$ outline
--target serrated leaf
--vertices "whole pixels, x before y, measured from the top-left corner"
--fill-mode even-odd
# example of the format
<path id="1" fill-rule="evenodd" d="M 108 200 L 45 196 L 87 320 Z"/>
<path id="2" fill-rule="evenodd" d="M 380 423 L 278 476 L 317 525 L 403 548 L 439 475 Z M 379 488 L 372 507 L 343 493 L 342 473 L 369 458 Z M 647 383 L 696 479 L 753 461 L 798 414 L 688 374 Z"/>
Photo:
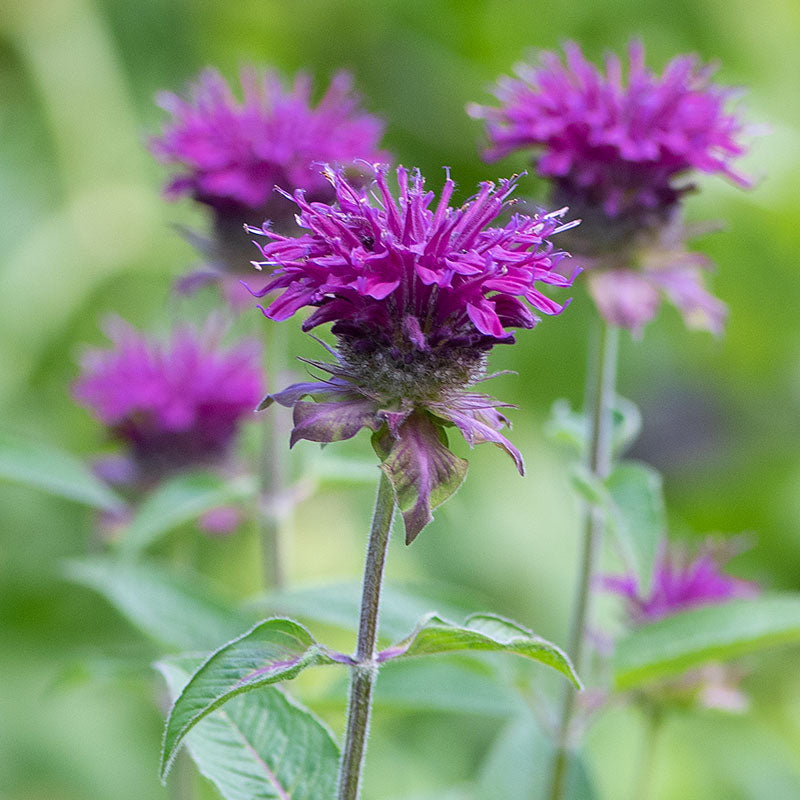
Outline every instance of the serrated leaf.
<path id="1" fill-rule="evenodd" d="M 66 561 L 64 568 L 65 575 L 71 580 L 99 592 L 135 626 L 147 635 L 174 650 L 189 650 L 208 651 L 237 636 L 252 626 L 256 616 L 242 611 L 220 598 L 205 578 L 187 571 L 176 573 L 168 571 L 158 564 L 146 562 L 122 562 L 109 558 L 98 557 Z"/>
<path id="2" fill-rule="evenodd" d="M 543 796 L 547 777 L 552 769 L 553 747 L 551 739 L 545 735 L 531 714 L 522 710 L 503 730 L 491 749 L 480 771 L 475 792 L 475 800 L 529 800 Z M 566 800 L 596 800 L 597 796 L 582 758 L 574 753 L 569 766 L 566 791 Z"/>
<path id="3" fill-rule="evenodd" d="M 211 473 L 192 473 L 178 476 L 162 484 L 143 501 L 131 522 L 126 527 L 119 542 L 120 554 L 130 557 L 138 554 L 169 532 L 209 511 L 253 496 L 256 491 L 256 480 L 251 476 L 243 476 L 229 481 Z"/>
<path id="4" fill-rule="evenodd" d="M 545 664 L 555 669 L 569 679 L 576 687 L 581 688 L 581 683 L 568 657 L 561 649 L 514 622 L 493 614 L 477 614 L 468 618 L 463 625 L 456 625 L 436 615 L 428 615 L 408 638 L 379 654 L 379 659 L 383 660 L 468 651 L 501 652 L 516 654 Z"/>
<path id="5" fill-rule="evenodd" d="M 252 606 L 265 614 L 284 615 L 334 626 L 347 630 L 358 630 L 362 590 L 362 583 L 354 581 L 292 588 L 270 593 L 254 601 Z M 462 618 L 472 610 L 440 597 L 416 592 L 411 588 L 387 583 L 382 589 L 379 623 L 379 636 L 384 640 L 395 640 L 404 636 L 432 607 L 437 609 L 442 616 Z"/>
<path id="6" fill-rule="evenodd" d="M 800 594 L 786 594 L 734 600 L 721 604 L 709 605 L 684 611 L 634 630 L 619 642 L 614 657 L 615 683 L 618 689 L 627 690 L 650 681 L 679 675 L 693 667 L 709 661 L 724 661 L 777 644 L 800 642 Z"/>
<path id="7" fill-rule="evenodd" d="M 246 633 L 215 651 L 196 671 L 182 691 L 169 714 L 164 735 L 161 770 L 162 779 L 168 773 L 181 743 L 186 735 L 199 721 L 234 697 L 276 682 L 293 678 L 305 668 L 317 664 L 331 664 L 336 663 L 302 625 L 288 619 L 271 619 L 260 623 Z"/>
<path id="8" fill-rule="evenodd" d="M 186 738 L 187 749 L 203 775 L 213 782 L 225 800 L 323 800 L 335 797 L 339 757 L 338 747 L 329 730 L 309 711 L 274 687 L 266 687 L 259 692 L 232 699 L 226 706 L 211 713 L 189 732 Z M 197 662 L 170 660 L 157 665 L 167 683 L 173 698 L 180 694 Z"/>
<path id="9" fill-rule="evenodd" d="M 631 461 L 619 464 L 613 471 L 606 482 L 611 501 L 609 516 L 609 526 L 619 545 L 621 552 L 630 572 L 638 577 L 642 593 L 646 595 L 649 591 L 658 547 L 666 529 L 666 516 L 661 474 L 645 464 Z"/>
<path id="10" fill-rule="evenodd" d="M 51 494 L 104 510 L 111 511 L 122 508 L 124 503 L 111 488 L 92 473 L 83 462 L 68 453 L 40 442 L 31 441 L 5 431 L 0 431 L 0 478 L 33 487 Z"/>

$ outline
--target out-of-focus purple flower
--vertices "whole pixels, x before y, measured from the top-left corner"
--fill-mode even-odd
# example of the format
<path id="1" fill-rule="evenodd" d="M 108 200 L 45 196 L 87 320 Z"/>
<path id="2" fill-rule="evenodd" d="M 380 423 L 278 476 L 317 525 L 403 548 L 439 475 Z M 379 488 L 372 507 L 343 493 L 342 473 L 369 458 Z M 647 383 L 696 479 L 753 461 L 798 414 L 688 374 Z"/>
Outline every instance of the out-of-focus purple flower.
<path id="1" fill-rule="evenodd" d="M 239 102 L 219 72 L 208 68 L 193 86 L 188 101 L 168 91 L 159 95 L 159 104 L 173 116 L 162 135 L 151 140 L 151 150 L 161 161 L 178 166 L 178 174 L 165 189 L 169 197 L 187 194 L 223 214 L 240 214 L 239 227 L 256 212 L 271 211 L 279 222 L 291 217 L 293 207 L 273 191 L 277 186 L 289 192 L 299 188 L 320 199 L 331 199 L 330 187 L 314 165 L 321 161 L 352 167 L 357 159 L 373 160 L 381 156 L 378 147 L 384 122 L 360 109 L 360 99 L 353 93 L 351 76 L 343 71 L 335 76 L 324 96 L 315 107 L 311 102 L 311 80 L 307 74 L 298 74 L 291 89 L 286 90 L 278 73 L 247 67 L 241 73 L 243 101 Z"/>
<path id="2" fill-rule="evenodd" d="M 190 293 L 208 283 L 219 284 L 226 299 L 238 311 L 247 299 L 238 279 L 250 268 L 251 244 L 243 229 L 244 223 L 260 223 L 267 218 L 278 231 L 298 233 L 294 220 L 296 206 L 275 188 L 290 192 L 303 188 L 314 200 L 333 200 L 331 185 L 320 174 L 319 163 L 337 163 L 357 176 L 359 159 L 384 160 L 387 156 L 378 149 L 384 125 L 380 119 L 362 110 L 348 73 L 336 74 L 323 98 L 314 106 L 311 101 L 311 79 L 301 72 L 290 89 L 285 89 L 278 72 L 247 67 L 240 73 L 244 100 L 239 102 L 220 74 L 210 68 L 201 74 L 186 100 L 168 91 L 159 95 L 159 104 L 173 116 L 161 135 L 150 140 L 152 152 L 161 160 L 177 168 L 177 174 L 165 189 L 168 197 L 187 195 L 211 209 L 213 230 L 210 236 L 184 230 L 184 235 L 204 257 L 203 267 L 178 281 L 178 293 Z"/>
<path id="3" fill-rule="evenodd" d="M 105 327 L 113 345 L 109 350 L 92 349 L 83 356 L 81 377 L 74 384 L 74 396 L 108 427 L 112 435 L 127 445 L 141 485 L 151 484 L 165 475 L 181 469 L 218 463 L 227 456 L 239 424 L 257 404 L 263 386 L 257 342 L 245 341 L 229 349 L 222 349 L 219 331 L 210 323 L 201 332 L 186 326 L 176 330 L 169 341 L 162 343 L 150 340 L 120 319 L 112 318 Z"/>
<path id="4" fill-rule="evenodd" d="M 627 82 L 620 59 L 611 53 L 606 57 L 605 74 L 587 60 L 575 42 L 565 44 L 565 64 L 555 52 L 542 52 L 537 65 L 521 64 L 515 68 L 519 77 L 502 79 L 495 94 L 502 105 L 498 108 L 470 106 L 471 115 L 486 119 L 490 144 L 485 156 L 494 160 L 520 148 L 538 148 L 537 167 L 540 174 L 557 182 L 568 197 L 581 198 L 586 206 L 601 207 L 609 218 L 644 209 L 662 209 L 675 203 L 686 188 L 674 182 L 692 171 L 723 174 L 743 187 L 751 182 L 734 167 L 734 160 L 745 152 L 742 121 L 727 109 L 735 90 L 711 83 L 712 68 L 700 65 L 693 55 L 681 55 L 671 60 L 660 77 L 645 67 L 643 43 L 635 39 L 629 45 Z"/>
<path id="5" fill-rule="evenodd" d="M 586 268 L 589 291 L 600 313 L 609 323 L 629 329 L 635 335 L 640 335 L 644 327 L 657 313 L 662 297 L 666 297 L 678 310 L 688 328 L 709 331 L 715 335 L 721 335 L 727 318 L 727 306 L 707 290 L 703 276 L 714 266 L 704 254 L 686 250 L 683 243 L 685 228 L 679 220 L 674 220 L 663 227 L 641 232 L 642 247 L 629 247 L 628 253 L 637 257 L 637 269 L 615 266 L 618 262 L 617 256 L 609 254 L 579 258 L 580 263 Z"/>
<path id="6" fill-rule="evenodd" d="M 566 43 L 564 62 L 554 51 L 541 53 L 537 63 L 517 65 L 517 77 L 501 79 L 496 92 L 500 107 L 470 105 L 469 114 L 486 120 L 489 143 L 485 156 L 492 161 L 518 149 L 534 148 L 537 172 L 552 182 L 552 202 L 569 206 L 571 214 L 584 220 L 580 229 L 563 241 L 583 267 L 598 272 L 613 266 L 612 272 L 589 282 L 600 312 L 610 322 L 637 331 L 655 314 L 663 294 L 695 325 L 719 333 L 724 319 L 724 306 L 705 289 L 701 269 L 683 249 L 689 233 L 680 224 L 680 198 L 691 189 L 693 173 L 721 174 L 744 188 L 752 184 L 734 165 L 744 151 L 745 125 L 729 107 L 736 91 L 712 83 L 713 70 L 689 54 L 675 57 L 660 76 L 645 68 L 643 45 L 636 39 L 629 44 L 627 79 L 618 56 L 607 55 L 604 72 L 588 62 L 576 43 Z M 646 262 L 675 256 L 682 251 L 681 263 L 657 270 L 649 269 Z"/>
<path id="7" fill-rule="evenodd" d="M 331 377 L 320 382 L 294 385 L 273 398 L 295 410 L 292 444 L 301 438 L 321 442 L 350 438 L 365 426 L 374 432 L 373 443 L 394 486 L 410 542 L 431 518 L 431 510 L 454 492 L 466 473 L 466 463 L 447 450 L 445 427 L 457 427 L 470 444 L 489 441 L 508 451 L 522 471 L 521 455 L 498 431 L 506 421 L 493 398 L 466 389 L 485 377 L 486 352 L 495 344 L 513 342 L 512 327 L 532 328 L 539 320 L 532 310 L 557 315 L 564 307 L 542 293 L 537 284 L 565 287 L 573 282 L 555 270 L 565 254 L 554 250 L 546 238 L 570 226 L 559 222 L 563 212 L 525 216 L 514 214 L 503 226 L 496 223 L 516 185 L 516 179 L 481 184 L 479 192 L 459 208 L 449 206 L 455 183 L 448 176 L 437 204 L 419 172 L 398 168 L 399 199 L 394 198 L 387 183 L 388 167 L 376 165 L 376 194 L 350 183 L 340 169 L 325 170 L 336 194 L 337 205 L 310 202 L 302 191 L 295 192 L 299 224 L 309 232 L 293 239 L 265 227 L 250 230 L 271 240 L 259 246 L 264 260 L 255 265 L 272 269 L 272 278 L 256 296 L 279 293 L 263 313 L 281 321 L 307 306 L 317 309 L 302 325 L 306 331 L 329 321 L 338 341 L 334 364 L 312 363 Z"/>
<path id="8" fill-rule="evenodd" d="M 655 565 L 650 591 L 645 595 L 636 577 L 629 575 L 602 577 L 601 584 L 602 588 L 621 596 L 625 599 L 629 617 L 634 624 L 642 624 L 655 621 L 689 608 L 722 602 L 734 598 L 756 596 L 760 590 L 757 584 L 730 576 L 723 571 L 724 563 L 735 553 L 718 542 L 710 538 L 693 558 L 684 550 L 662 546 Z"/>
<path id="9" fill-rule="evenodd" d="M 237 508 L 233 506 L 225 506 L 214 509 L 205 513 L 199 520 L 199 524 L 203 531 L 212 536 L 221 537 L 231 534 L 238 528 L 242 521 L 241 511 Z"/>

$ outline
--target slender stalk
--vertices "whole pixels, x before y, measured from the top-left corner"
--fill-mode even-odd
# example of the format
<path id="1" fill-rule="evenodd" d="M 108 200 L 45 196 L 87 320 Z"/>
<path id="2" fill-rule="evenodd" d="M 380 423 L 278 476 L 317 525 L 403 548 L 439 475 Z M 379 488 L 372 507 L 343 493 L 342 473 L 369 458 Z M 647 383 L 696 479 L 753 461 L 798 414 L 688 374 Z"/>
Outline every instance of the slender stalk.
<path id="1" fill-rule="evenodd" d="M 190 760 L 187 752 L 183 751 L 178 754 L 173 772 L 175 773 L 174 777 L 170 784 L 170 794 L 173 800 L 194 800 L 194 783 L 195 773 L 194 766 Z"/>
<path id="2" fill-rule="evenodd" d="M 643 708 L 646 718 L 646 725 L 634 788 L 631 800 L 647 800 L 650 794 L 655 763 L 655 756 L 663 719 L 663 711 L 654 705 L 648 704 Z"/>
<path id="3" fill-rule="evenodd" d="M 590 399 L 588 467 L 595 476 L 602 480 L 608 476 L 611 466 L 613 421 L 618 343 L 618 329 L 600 320 L 600 329 L 595 353 L 588 374 L 589 381 L 594 385 L 587 395 Z M 589 661 L 586 632 L 591 613 L 592 585 L 601 553 L 605 521 L 604 511 L 597 507 L 591 507 L 586 513 L 581 560 L 568 649 L 578 674 L 584 677 Z M 571 745 L 570 736 L 577 695 L 573 687 L 569 684 L 565 690 L 559 718 L 556 749 L 549 795 L 550 800 L 561 800 L 564 796 Z"/>
<path id="4" fill-rule="evenodd" d="M 262 558 L 262 573 L 265 586 L 271 589 L 281 589 L 286 585 L 288 560 L 293 524 L 293 504 L 289 494 L 288 463 L 288 437 L 290 426 L 289 410 L 275 404 L 264 414 L 262 446 L 259 465 L 260 483 L 258 506 L 258 524 Z M 267 339 L 267 358 L 266 369 L 268 390 L 273 391 L 281 387 L 287 378 L 286 369 L 288 346 L 286 326 L 272 324 Z"/>
<path id="5" fill-rule="evenodd" d="M 372 690 L 378 673 L 375 648 L 381 588 L 385 561 L 395 504 L 393 490 L 386 476 L 381 474 L 366 558 L 363 583 L 360 621 L 355 659 L 356 663 L 351 669 L 351 681 L 345 742 L 340 766 L 338 800 L 357 800 L 360 792 L 361 771 L 364 759 L 370 718 Z"/>

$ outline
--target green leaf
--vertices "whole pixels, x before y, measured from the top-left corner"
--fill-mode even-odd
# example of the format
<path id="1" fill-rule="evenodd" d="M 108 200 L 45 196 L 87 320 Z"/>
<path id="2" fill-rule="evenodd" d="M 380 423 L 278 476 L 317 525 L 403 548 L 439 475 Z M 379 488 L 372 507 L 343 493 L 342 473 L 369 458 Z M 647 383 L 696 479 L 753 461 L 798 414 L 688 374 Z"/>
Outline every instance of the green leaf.
<path id="1" fill-rule="evenodd" d="M 611 500 L 609 492 L 603 481 L 590 471 L 585 464 L 574 464 L 569 471 L 569 476 L 573 487 L 583 499 L 591 506 L 597 506 L 607 510 L 611 504 Z"/>
<path id="2" fill-rule="evenodd" d="M 616 538 L 629 571 L 638 576 L 643 593 L 649 592 L 658 546 L 666 531 L 666 515 L 661 476 L 656 470 L 642 463 L 630 461 L 622 463 L 615 468 L 606 482 L 611 501 L 609 513 L 609 527 Z"/>
<path id="3" fill-rule="evenodd" d="M 721 604 L 709 605 L 685 611 L 636 629 L 619 642 L 615 655 L 615 683 L 618 689 L 627 690 L 650 681 L 678 675 L 693 667 L 712 660 L 727 660 L 777 644 L 800 642 L 800 595 L 786 594 L 734 600 Z"/>
<path id="4" fill-rule="evenodd" d="M 324 800 L 335 796 L 339 758 L 338 748 L 330 731 L 309 711 L 274 687 L 266 687 L 259 692 L 233 699 L 222 709 L 214 711 L 189 732 L 186 738 L 187 749 L 203 775 L 213 782 L 225 800 Z M 196 663 L 178 659 L 157 664 L 168 685 L 172 698 L 177 697 L 187 682 Z"/>
<path id="5" fill-rule="evenodd" d="M 178 476 L 164 483 L 152 492 L 142 503 L 133 519 L 123 532 L 119 545 L 120 552 L 126 556 L 135 556 L 170 531 L 212 510 L 252 496 L 256 490 L 256 480 L 251 476 L 242 476 L 233 480 L 227 480 L 209 473 L 197 473 Z"/>
<path id="6" fill-rule="evenodd" d="M 493 614 L 477 614 L 467 618 L 463 626 L 456 625 L 432 614 L 423 619 L 414 632 L 404 640 L 381 653 L 379 657 L 383 660 L 468 651 L 502 652 L 520 655 L 552 667 L 572 681 L 576 687 L 581 688 L 581 684 L 567 655 L 556 646 L 514 622 Z"/>
<path id="7" fill-rule="evenodd" d="M 452 453 L 448 448 L 445 430 L 427 414 L 415 412 L 410 415 L 400 427 L 398 437 L 394 438 L 385 427 L 373 436 L 373 445 L 382 460 L 381 467 L 393 487 L 398 507 L 402 514 L 405 526 L 406 544 L 410 544 L 427 524 L 433 520 L 432 511 L 448 499 L 460 486 L 466 476 L 468 462 Z"/>
<path id="8" fill-rule="evenodd" d="M 522 710 L 503 730 L 491 749 L 479 773 L 474 800 L 529 800 L 543 796 L 544 786 L 552 768 L 553 748 L 551 739 L 545 735 L 531 714 Z M 566 800 L 596 800 L 597 796 L 582 758 L 577 754 L 572 756 L 567 779 Z"/>
<path id="9" fill-rule="evenodd" d="M 545 435 L 554 442 L 567 446 L 579 454 L 585 453 L 587 449 L 587 422 L 584 414 L 573 411 L 568 400 L 562 397 L 553 403 L 549 419 L 545 422 L 544 431 Z"/>
<path id="10" fill-rule="evenodd" d="M 270 593 L 253 601 L 253 607 L 265 614 L 290 616 L 337 627 L 347 630 L 357 630 L 359 621 L 362 587 L 360 582 L 353 581 L 293 588 Z M 401 639 L 433 606 L 445 617 L 462 618 L 472 610 L 454 602 L 426 592 L 387 583 L 382 589 L 379 634 L 383 641 Z"/>
<path id="11" fill-rule="evenodd" d="M 561 398 L 553 404 L 550 417 L 544 427 L 545 435 L 553 441 L 567 446 L 580 456 L 585 456 L 588 451 L 588 421 L 585 414 L 573 410 L 568 400 Z M 616 395 L 613 410 L 612 450 L 616 456 L 623 453 L 637 438 L 641 430 L 641 415 L 636 405 L 625 398 Z"/>
<path id="12" fill-rule="evenodd" d="M 6 431 L 0 431 L 0 478 L 33 487 L 54 495 L 62 497 L 103 510 L 113 511 L 123 507 L 124 503 L 109 487 L 92 473 L 82 461 L 63 451 L 35 441 L 31 441 Z"/>
<path id="13" fill-rule="evenodd" d="M 235 696 L 242 694 L 278 681 L 294 678 L 299 672 L 311 665 L 336 663 L 302 626 L 289 619 L 271 619 L 260 623 L 243 635 L 218 649 L 199 667 L 181 693 L 170 712 L 165 729 L 161 768 L 162 779 L 168 773 L 183 739 L 200 720 Z"/>
<path id="14" fill-rule="evenodd" d="M 209 651 L 239 635 L 254 623 L 254 616 L 241 611 L 217 596 L 212 586 L 201 576 L 184 571 L 175 574 L 154 563 L 142 562 L 121 562 L 108 558 L 99 557 L 65 562 L 65 574 L 69 579 L 99 592 L 134 625 L 147 635 L 172 649 Z"/>

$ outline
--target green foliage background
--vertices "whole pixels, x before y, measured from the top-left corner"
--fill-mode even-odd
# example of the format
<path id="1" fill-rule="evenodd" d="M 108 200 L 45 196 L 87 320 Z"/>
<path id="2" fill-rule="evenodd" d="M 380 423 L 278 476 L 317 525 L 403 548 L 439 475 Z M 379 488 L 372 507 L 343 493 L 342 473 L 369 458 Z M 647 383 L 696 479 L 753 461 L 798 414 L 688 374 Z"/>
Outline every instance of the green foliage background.
<path id="1" fill-rule="evenodd" d="M 726 229 L 697 243 L 719 264 L 713 284 L 732 312 L 726 336 L 720 340 L 686 331 L 673 310 L 664 310 L 639 343 L 623 337 L 619 390 L 642 407 L 645 429 L 635 454 L 664 471 L 672 528 L 677 534 L 754 531 L 757 545 L 733 565 L 737 572 L 774 588 L 800 590 L 800 216 L 800 93 L 800 6 L 790 0 L 767 0 L 755 8 L 744 0 L 565 2 L 535 4 L 521 0 L 240 0 L 230 3 L 190 0 L 0 0 L 0 418 L 5 425 L 88 457 L 104 446 L 102 431 L 69 398 L 81 342 L 101 342 L 98 321 L 111 310 L 138 324 L 165 327 L 168 318 L 199 315 L 199 304 L 169 299 L 170 282 L 196 258 L 169 226 L 203 221 L 187 204 L 166 205 L 158 195 L 165 175 L 143 146 L 163 118 L 152 99 L 160 88 L 179 89 L 208 63 L 232 77 L 245 61 L 310 70 L 321 81 L 342 65 L 353 71 L 368 107 L 388 119 L 387 145 L 405 165 L 420 165 L 435 189 L 449 164 L 465 198 L 478 180 L 523 169 L 522 158 L 486 167 L 475 154 L 480 128 L 463 113 L 466 102 L 488 100 L 487 86 L 530 49 L 574 37 L 595 57 L 606 48 L 621 49 L 631 34 L 642 34 L 654 67 L 681 51 L 721 61 L 720 81 L 746 86 L 747 117 L 770 128 L 754 145 L 747 168 L 765 179 L 748 194 L 713 179 L 688 203 L 690 218 L 722 220 Z M 91 548 L 91 512 L 21 487 L 0 484 L 0 797 L 4 800 L 138 800 L 169 796 L 156 779 L 162 716 L 151 701 L 158 679 L 144 680 L 136 668 L 158 654 L 97 597 L 60 579 L 59 561 Z M 519 404 L 513 436 L 527 458 L 528 476 L 521 480 L 499 452 L 487 446 L 473 453 L 467 484 L 410 549 L 393 542 L 388 573 L 397 580 L 457 584 L 470 605 L 511 615 L 557 642 L 563 642 L 574 571 L 578 515 L 560 453 L 539 433 L 552 401 L 561 396 L 580 401 L 591 308 L 581 288 L 571 309 L 493 355 L 492 367 L 520 373 L 495 380 L 494 394 Z M 655 798 L 800 798 L 800 679 L 792 650 L 772 653 L 746 682 L 754 707 L 742 717 L 681 714 L 670 719 L 657 756 Z M 467 783 L 503 724 L 502 708 L 496 717 L 389 711 L 376 714 L 366 780 L 367 798 L 445 797 L 444 787 Z M 326 488 L 300 507 L 292 573 L 295 581 L 359 576 L 372 489 Z M 628 795 L 641 721 L 628 711 L 609 713 L 589 736 L 592 762 L 604 799 Z M 254 543 L 246 532 L 229 542 L 202 540 L 189 531 L 180 542 L 204 571 L 239 595 L 255 590 Z M 79 662 L 111 652 L 122 659 L 94 661 L 90 681 L 80 680 Z M 312 353 L 312 344 L 293 331 L 294 352 Z M 522 188 L 534 196 L 541 188 L 529 177 Z M 333 707 L 328 719 L 341 728 L 341 709 Z M 368 455 L 368 443 L 361 439 L 350 450 Z"/>

